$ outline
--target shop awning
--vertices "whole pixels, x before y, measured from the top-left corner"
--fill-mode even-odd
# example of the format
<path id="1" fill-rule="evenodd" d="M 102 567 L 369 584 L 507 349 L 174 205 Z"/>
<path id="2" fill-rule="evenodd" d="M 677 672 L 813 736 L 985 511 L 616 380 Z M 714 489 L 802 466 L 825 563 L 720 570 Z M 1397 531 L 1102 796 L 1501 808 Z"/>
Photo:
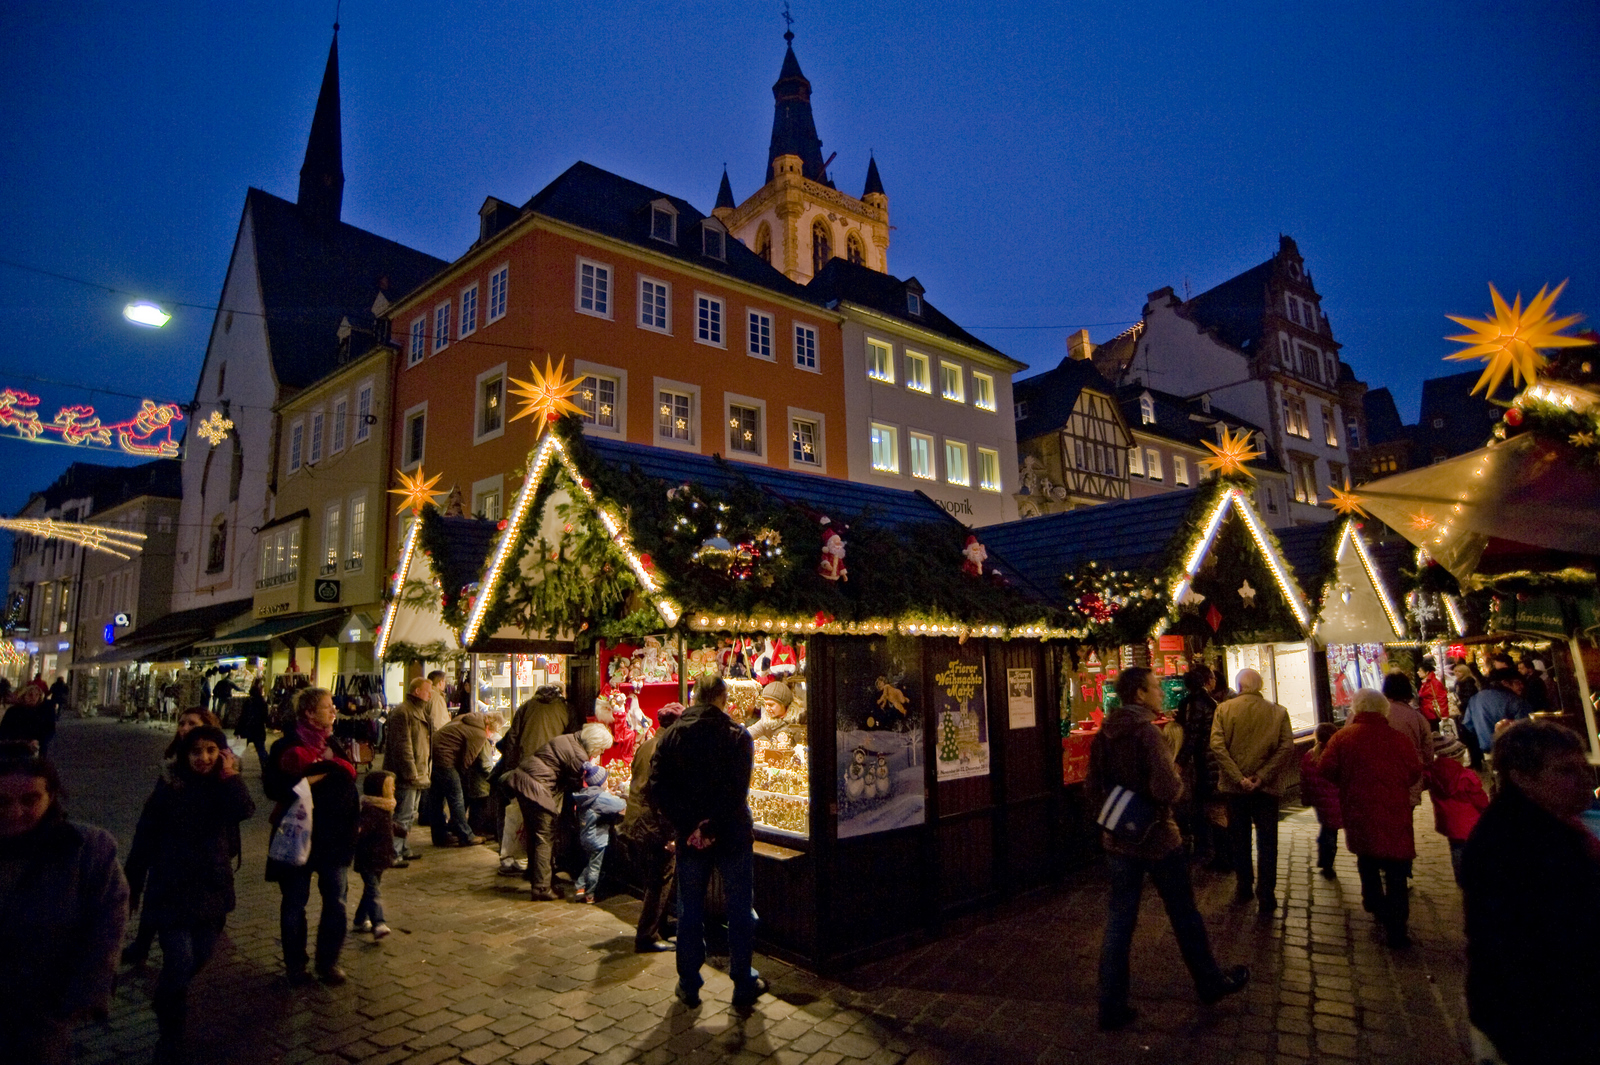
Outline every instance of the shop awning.
<path id="1" fill-rule="evenodd" d="M 319 627 L 327 628 L 330 633 L 335 631 L 345 616 L 344 610 L 336 609 L 305 614 L 291 615 L 268 619 L 229 634 L 201 641 L 195 645 L 196 651 L 202 653 L 227 653 L 246 644 L 264 644 L 272 639 L 301 634 L 320 637 L 321 633 L 307 633 L 307 631 Z"/>
<path id="2" fill-rule="evenodd" d="M 114 665 L 142 661 L 167 661 L 182 657 L 195 643 L 212 637 L 218 627 L 226 625 L 246 615 L 252 607 L 252 600 L 245 599 L 205 606 L 168 614 L 117 638 L 114 644 L 95 655 L 77 659 L 74 666 L 95 665 Z"/>

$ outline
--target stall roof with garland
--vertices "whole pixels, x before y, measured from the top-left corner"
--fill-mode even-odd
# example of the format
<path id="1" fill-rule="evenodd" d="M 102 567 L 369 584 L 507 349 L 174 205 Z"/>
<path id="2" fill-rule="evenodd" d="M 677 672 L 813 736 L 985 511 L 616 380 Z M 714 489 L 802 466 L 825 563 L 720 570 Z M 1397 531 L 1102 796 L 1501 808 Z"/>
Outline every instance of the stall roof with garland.
<path id="1" fill-rule="evenodd" d="M 1378 643 L 1406 637 L 1404 613 L 1393 592 L 1399 587 L 1385 576 L 1377 556 L 1355 520 L 1347 518 L 1322 524 L 1291 527 L 1276 534 L 1284 555 L 1313 609 L 1317 611 L 1317 638 L 1324 643 Z"/>
<path id="2" fill-rule="evenodd" d="M 413 526 L 403 546 L 398 568 L 393 577 L 375 652 L 381 660 L 446 660 L 461 653 L 457 626 L 446 623 L 447 606 L 459 599 L 463 590 L 479 580 L 499 532 L 497 522 L 462 516 L 444 516 L 430 506 Z M 418 553 L 423 554 L 426 568 L 419 568 Z"/>

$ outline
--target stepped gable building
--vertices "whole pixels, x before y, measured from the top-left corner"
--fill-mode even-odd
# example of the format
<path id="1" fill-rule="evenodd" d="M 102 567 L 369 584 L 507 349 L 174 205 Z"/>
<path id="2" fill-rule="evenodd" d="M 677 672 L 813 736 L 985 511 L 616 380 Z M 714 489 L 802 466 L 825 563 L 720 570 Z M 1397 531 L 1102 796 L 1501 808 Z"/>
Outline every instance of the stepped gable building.
<path id="1" fill-rule="evenodd" d="M 311 385 L 340 364 L 340 324 L 347 320 L 368 329 L 377 327 L 373 307 L 416 286 L 444 265 L 440 260 L 340 221 L 344 183 L 339 106 L 338 31 L 334 32 L 294 203 L 253 187 L 247 192 L 236 239 L 195 394 L 195 423 L 216 413 L 234 423 L 231 432 L 215 447 L 190 436 L 182 462 L 183 499 L 173 578 L 173 611 L 184 612 L 234 603 L 240 616 L 248 612 L 265 564 L 254 531 L 274 520 L 272 494 L 282 470 L 274 460 L 285 431 L 272 409 L 285 398 Z M 284 559 L 292 569 L 299 559 Z"/>
<path id="2" fill-rule="evenodd" d="M 787 46 L 778 81 L 773 86 L 775 109 L 765 184 L 742 203 L 737 204 L 725 171 L 713 213 L 726 225 L 730 233 L 794 282 L 805 284 L 822 271 L 830 259 L 837 257 L 873 270 L 888 272 L 889 225 L 888 202 L 875 160 L 870 160 L 860 198 L 839 191 L 828 173 L 811 106 L 812 85 L 802 73 L 792 45 L 794 33 L 785 32 Z"/>

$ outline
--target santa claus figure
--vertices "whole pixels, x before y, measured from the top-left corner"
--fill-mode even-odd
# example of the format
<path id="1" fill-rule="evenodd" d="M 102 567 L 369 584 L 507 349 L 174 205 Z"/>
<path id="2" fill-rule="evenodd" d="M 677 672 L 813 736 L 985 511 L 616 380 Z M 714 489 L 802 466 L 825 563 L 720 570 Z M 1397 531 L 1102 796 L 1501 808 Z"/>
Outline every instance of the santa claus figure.
<path id="1" fill-rule="evenodd" d="M 986 548 L 979 542 L 975 535 L 968 534 L 965 539 L 963 554 L 962 572 L 975 577 L 981 577 L 983 573 L 983 566 L 987 556 Z"/>
<path id="2" fill-rule="evenodd" d="M 818 568 L 819 575 L 830 581 L 848 581 L 848 575 L 844 561 L 846 550 L 841 536 L 838 531 L 827 525 L 827 520 L 823 519 L 825 527 L 823 532 L 822 555 Z"/>

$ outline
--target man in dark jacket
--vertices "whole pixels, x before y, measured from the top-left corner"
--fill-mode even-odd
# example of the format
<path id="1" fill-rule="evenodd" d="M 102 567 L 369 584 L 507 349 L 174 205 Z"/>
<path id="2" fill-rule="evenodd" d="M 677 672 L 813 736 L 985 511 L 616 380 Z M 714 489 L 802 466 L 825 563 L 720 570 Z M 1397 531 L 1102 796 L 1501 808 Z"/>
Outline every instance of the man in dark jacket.
<path id="1" fill-rule="evenodd" d="M 1600 996 L 1600 907 L 1600 849 L 1578 819 L 1591 802 L 1594 778 L 1581 737 L 1555 722 L 1529 721 L 1512 724 L 1494 740 L 1493 765 L 1500 786 L 1466 845 L 1462 873 L 1467 939 L 1467 1001 L 1471 1023 L 1489 1038 L 1507 1065 L 1572 1065 L 1596 1060 L 1592 1012 Z"/>
<path id="2" fill-rule="evenodd" d="M 680 913 L 677 959 L 677 997 L 691 1008 L 700 1005 L 701 969 L 705 956 L 704 899 L 713 868 L 721 874 L 725 895 L 734 1008 L 747 1011 L 767 989 L 767 983 L 751 965 L 756 916 L 753 909 L 753 819 L 747 802 L 755 752 L 750 734 L 725 713 L 727 690 L 722 678 L 711 673 L 696 680 L 694 705 L 660 737 L 652 763 L 647 798 L 675 830 Z"/>
<path id="3" fill-rule="evenodd" d="M 612 745 L 612 736 L 604 726 L 591 722 L 577 735 L 568 734 L 555 737 L 525 759 L 504 778 L 504 784 L 516 797 L 526 826 L 530 858 L 528 876 L 532 886 L 531 896 L 534 901 L 555 901 L 562 897 L 554 890 L 552 858 L 555 821 L 561 812 L 565 795 L 583 787 L 583 770 L 586 762 L 597 757 Z"/>
<path id="4" fill-rule="evenodd" d="M 1182 783 L 1168 746 L 1153 722 L 1153 712 L 1164 704 L 1160 679 L 1147 667 L 1132 667 L 1120 673 L 1115 685 L 1121 706 L 1111 713 L 1091 745 L 1087 789 L 1096 810 L 1113 788 L 1121 785 L 1155 807 L 1156 817 L 1142 841 L 1128 842 L 1103 833 L 1111 877 L 1110 906 L 1099 965 L 1099 1024 L 1102 1030 L 1116 1030 L 1131 1024 L 1138 1014 L 1128 1003 L 1130 949 L 1146 872 L 1156 885 L 1201 1000 L 1209 1005 L 1245 986 L 1250 970 L 1241 965 L 1222 972 L 1214 958 L 1203 919 L 1196 908 L 1187 859 L 1171 807 L 1182 795 Z"/>
<path id="5" fill-rule="evenodd" d="M 648 801 L 651 763 L 664 732 L 679 720 L 684 711 L 682 704 L 673 702 L 656 711 L 659 729 L 641 744 L 634 756 L 626 812 L 620 831 L 621 835 L 632 842 L 637 853 L 644 893 L 640 917 L 636 928 L 635 949 L 636 953 L 649 953 L 675 949 L 663 939 L 663 929 L 675 874 L 676 842 L 673 828 Z"/>

